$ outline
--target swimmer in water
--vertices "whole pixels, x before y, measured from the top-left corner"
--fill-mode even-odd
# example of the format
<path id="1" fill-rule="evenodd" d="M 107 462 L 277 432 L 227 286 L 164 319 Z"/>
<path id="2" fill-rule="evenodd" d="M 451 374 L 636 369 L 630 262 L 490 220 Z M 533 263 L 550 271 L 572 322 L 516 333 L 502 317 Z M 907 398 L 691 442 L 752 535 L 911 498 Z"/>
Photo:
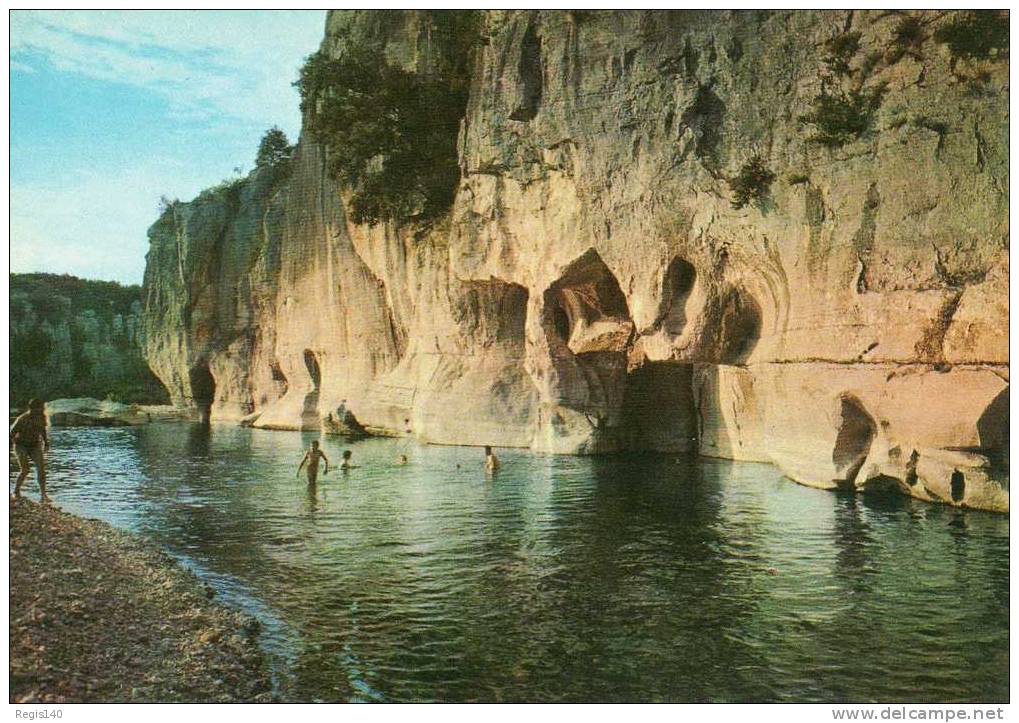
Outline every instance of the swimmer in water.
<path id="1" fill-rule="evenodd" d="M 397 460 L 397 464 L 400 465 L 405 465 L 408 463 L 408 459 L 406 455 L 402 454 L 398 456 Z"/>
<path id="2" fill-rule="evenodd" d="M 341 463 L 340 468 L 345 471 L 347 470 L 356 468 L 357 466 L 351 463 L 352 452 L 349 450 L 345 450 L 343 453 L 343 460 Z"/>
<path id="3" fill-rule="evenodd" d="M 491 446 L 485 446 L 485 469 L 489 472 L 493 472 L 499 469 L 501 465 L 498 459 L 494 454 Z"/>
<path id="4" fill-rule="evenodd" d="M 309 485 L 314 485 L 317 481 L 319 463 L 320 459 L 325 461 L 325 467 L 324 474 L 328 474 L 329 464 L 328 458 L 319 448 L 319 444 L 318 440 L 313 440 L 311 444 L 311 448 L 307 451 L 298 468 L 297 474 L 300 475 L 301 468 L 307 464 L 307 477 Z"/>

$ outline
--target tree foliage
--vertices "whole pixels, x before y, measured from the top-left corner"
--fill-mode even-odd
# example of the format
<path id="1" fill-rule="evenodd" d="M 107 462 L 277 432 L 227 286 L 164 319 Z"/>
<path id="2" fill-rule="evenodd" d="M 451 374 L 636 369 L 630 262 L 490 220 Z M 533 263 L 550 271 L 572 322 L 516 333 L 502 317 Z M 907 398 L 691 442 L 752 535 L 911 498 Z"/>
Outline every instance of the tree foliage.
<path id="1" fill-rule="evenodd" d="M 826 84 L 817 98 L 813 100 L 811 112 L 800 116 L 800 121 L 814 126 L 815 132 L 809 140 L 829 148 L 837 148 L 863 136 L 872 126 L 874 116 L 881 104 L 886 89 L 883 84 L 869 89 L 856 89 L 847 91 Z"/>
<path id="2" fill-rule="evenodd" d="M 261 140 L 257 153 L 255 163 L 256 167 L 265 167 L 276 168 L 290 161 L 293 155 L 294 147 L 289 141 L 284 131 L 275 126 L 266 131 Z"/>
<path id="3" fill-rule="evenodd" d="M 994 10 L 978 10 L 961 14 L 954 22 L 939 29 L 934 36 L 937 41 L 948 45 L 953 57 L 971 59 L 986 59 L 996 52 L 1002 57 L 1006 57 L 1009 46 L 1009 20 L 1007 15 Z"/>
<path id="4" fill-rule="evenodd" d="M 143 360 L 137 335 L 132 341 L 125 332 L 116 338 L 106 337 L 118 315 L 123 319 L 140 312 L 142 291 L 139 286 L 123 286 L 115 282 L 85 280 L 68 275 L 32 274 L 10 274 L 9 327 L 11 403 L 21 406 L 31 397 L 45 398 L 89 396 L 128 402 L 167 402 L 167 393 Z"/>
<path id="5" fill-rule="evenodd" d="M 308 129 L 314 139 L 328 149 L 328 173 L 351 190 L 351 217 L 357 223 L 376 223 L 387 220 L 432 219 L 444 213 L 452 203 L 460 177 L 456 144 L 461 119 L 465 116 L 468 93 L 468 58 L 475 31 L 473 12 L 432 13 L 431 21 L 444 36 L 443 45 L 447 49 L 426 72 L 413 72 L 386 63 L 383 52 L 347 38 L 339 57 L 332 58 L 319 51 L 308 58 L 297 82 Z"/>

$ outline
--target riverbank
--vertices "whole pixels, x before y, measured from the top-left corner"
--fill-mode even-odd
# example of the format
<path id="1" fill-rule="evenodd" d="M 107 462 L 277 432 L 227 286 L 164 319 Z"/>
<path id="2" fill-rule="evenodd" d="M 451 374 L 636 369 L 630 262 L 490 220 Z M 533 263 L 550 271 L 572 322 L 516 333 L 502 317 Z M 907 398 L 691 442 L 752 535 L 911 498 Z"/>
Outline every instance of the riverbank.
<path id="1" fill-rule="evenodd" d="M 252 619 L 209 600 L 213 592 L 171 558 L 138 538 L 95 520 L 81 518 L 23 499 L 10 504 L 10 702 L 258 702 L 271 700 L 268 667 L 255 638 L 257 625 Z"/>

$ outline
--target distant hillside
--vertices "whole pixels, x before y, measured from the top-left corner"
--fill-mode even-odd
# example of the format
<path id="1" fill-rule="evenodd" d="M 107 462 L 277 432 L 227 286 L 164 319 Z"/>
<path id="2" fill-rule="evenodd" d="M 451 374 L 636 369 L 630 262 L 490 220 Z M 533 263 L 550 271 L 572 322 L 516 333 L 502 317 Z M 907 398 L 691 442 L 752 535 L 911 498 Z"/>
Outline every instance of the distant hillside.
<path id="1" fill-rule="evenodd" d="M 85 396 L 114 399 L 123 402 L 164 403 L 169 400 L 166 391 L 149 369 L 141 354 L 141 287 L 123 286 L 114 282 L 83 280 L 70 275 L 34 274 L 10 274 L 10 365 L 11 404 L 22 406 L 31 396 L 46 399 Z"/>

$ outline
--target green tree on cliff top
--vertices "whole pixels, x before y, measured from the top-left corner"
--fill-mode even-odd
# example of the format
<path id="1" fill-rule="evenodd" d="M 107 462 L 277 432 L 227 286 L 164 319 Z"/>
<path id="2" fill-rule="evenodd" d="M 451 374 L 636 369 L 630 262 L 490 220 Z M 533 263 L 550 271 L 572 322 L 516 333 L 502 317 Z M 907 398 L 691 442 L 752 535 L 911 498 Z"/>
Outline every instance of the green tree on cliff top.
<path id="1" fill-rule="evenodd" d="M 276 126 L 272 126 L 263 136 L 260 142 L 255 162 L 256 167 L 266 167 L 274 168 L 290 160 L 293 156 L 294 146 L 290 144 L 286 134 Z"/>

